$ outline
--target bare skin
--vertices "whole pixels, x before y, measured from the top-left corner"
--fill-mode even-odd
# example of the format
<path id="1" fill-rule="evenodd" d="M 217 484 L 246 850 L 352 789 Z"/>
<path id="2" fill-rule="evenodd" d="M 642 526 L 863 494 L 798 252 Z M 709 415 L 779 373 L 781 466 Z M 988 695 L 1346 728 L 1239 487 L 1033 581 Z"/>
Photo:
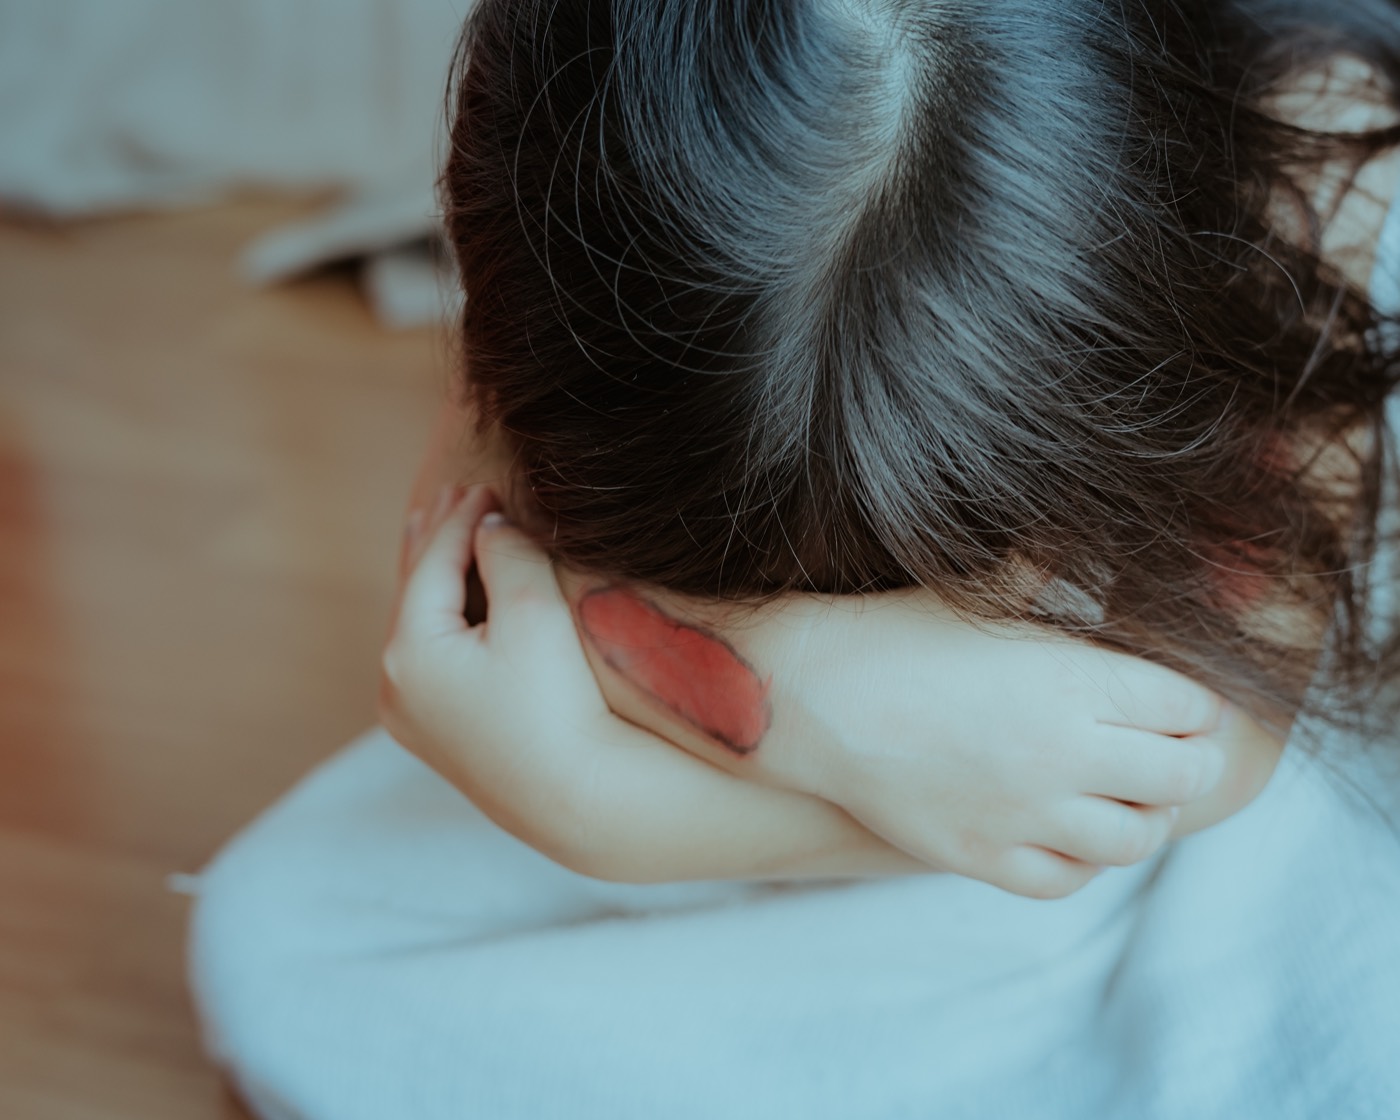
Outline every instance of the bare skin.
<path id="1" fill-rule="evenodd" d="M 845 683 L 855 662 L 877 688 L 827 688 L 799 639 L 800 683 L 828 700 L 816 722 L 800 703 L 774 705 L 794 721 L 745 756 L 743 773 L 727 773 L 615 713 L 602 693 L 549 558 L 528 534 L 489 512 L 499 503 L 484 486 L 443 504 L 415 548 L 383 661 L 380 713 L 386 727 L 508 831 L 566 866 L 593 877 L 632 881 L 867 876 L 943 869 L 1033 897 L 1060 897 L 1080 888 L 1102 865 L 1138 863 L 1166 841 L 1174 807 L 1194 800 L 1218 780 L 1219 745 L 1198 743 L 1235 730 L 1210 694 L 1161 668 L 1082 646 L 999 636 L 897 608 L 787 627 L 799 636 L 845 634 L 828 666 Z M 468 621 L 465 572 L 477 570 L 488 608 L 483 622 Z M 1008 680 L 1017 704 L 1007 706 Z"/>
<path id="2" fill-rule="evenodd" d="M 450 652 L 418 657 L 413 641 L 390 640 L 381 713 L 387 726 L 510 830 L 567 865 L 597 877 L 646 880 L 899 874 L 919 870 L 950 870 L 1036 897 L 1060 897 L 1089 881 L 1103 865 L 1133 863 L 1154 853 L 1173 833 L 1208 826 L 1250 800 L 1266 780 L 1278 749 L 1252 723 L 1168 671 L 1022 627 L 991 631 L 962 624 L 924 591 L 846 598 L 795 596 L 755 612 L 641 588 L 626 588 L 684 632 L 715 641 L 751 671 L 772 712 L 760 740 L 739 751 L 632 676 L 590 636 L 579 607 L 606 585 L 582 573 L 550 569 L 571 608 L 585 663 L 615 723 L 582 737 L 593 760 L 579 777 L 571 743 L 599 721 L 583 714 L 556 727 L 511 722 L 506 684 L 473 697 L 472 686 L 498 672 L 479 649 L 465 655 L 451 681 L 442 676 Z M 466 479 L 491 484 L 510 509 L 510 459 L 454 407 L 441 421 L 425 470 L 431 486 L 435 461 L 466 465 Z M 525 672 L 542 674 L 530 695 L 543 696 L 550 673 L 569 674 L 557 641 L 541 644 Z M 428 523 L 406 560 L 408 567 L 445 516 L 442 503 L 425 502 Z M 683 773 L 675 747 L 710 765 Z M 460 590 L 460 575 L 439 584 L 439 598 Z M 395 630 L 416 630 L 405 608 Z M 632 729 L 648 731 L 646 754 Z M 530 789 L 518 780 L 533 765 Z M 580 851 L 572 835 L 592 837 Z M 597 794 L 588 810 L 581 789 Z M 655 804 L 672 806 L 652 821 Z M 497 747 L 513 759 L 502 767 Z"/>
<path id="3" fill-rule="evenodd" d="M 837 742 L 822 715 L 822 705 L 792 682 L 819 675 L 828 684 L 852 651 L 832 647 L 823 634 L 823 621 L 874 615 L 883 619 L 895 612 L 905 615 L 914 627 L 939 622 L 962 627 L 932 594 L 915 590 L 854 598 L 799 596 L 755 612 L 683 597 L 658 589 L 637 589 L 679 623 L 722 638 L 761 674 L 777 683 L 779 709 L 760 752 L 735 752 L 658 702 L 607 660 L 592 641 L 583 644 L 609 708 L 629 721 L 685 749 L 712 764 L 753 781 L 787 786 L 812 784 L 795 780 L 795 772 L 829 765 L 816 757 L 822 752 L 844 751 L 849 745 Z M 520 509 L 512 509 L 510 452 L 499 443 L 478 433 L 470 411 L 447 402 L 441 412 L 413 490 L 411 508 L 430 511 L 443 478 L 460 485 L 484 484 L 496 490 L 507 513 L 524 522 Z M 1204 828 L 1236 812 L 1262 789 L 1276 762 L 1280 743 L 1242 720 L 1228 743 L 1224 774 L 1212 794 L 1184 807 L 1172 834 L 1178 836 Z M 579 601 L 600 582 L 585 573 L 555 569 L 561 588 L 576 612 Z M 875 681 L 850 681 L 849 689 L 870 691 Z M 1020 639 L 1046 636 L 1028 628 L 1013 634 Z M 793 756 L 804 757 L 808 766 L 792 765 Z"/>

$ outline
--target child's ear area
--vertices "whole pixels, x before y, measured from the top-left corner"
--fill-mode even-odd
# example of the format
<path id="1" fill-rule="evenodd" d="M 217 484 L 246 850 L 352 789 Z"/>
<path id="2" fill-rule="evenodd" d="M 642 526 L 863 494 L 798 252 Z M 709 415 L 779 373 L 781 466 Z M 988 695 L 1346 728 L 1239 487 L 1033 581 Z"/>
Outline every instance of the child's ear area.
<path id="1" fill-rule="evenodd" d="M 513 523 L 545 547 L 552 534 L 551 518 L 535 497 L 525 465 L 525 452 L 518 438 L 492 424 L 470 427 L 471 451 L 471 478 L 489 485 L 496 497 L 499 509 Z M 465 423 L 471 425 L 476 423 L 464 414 Z"/>
<path id="2" fill-rule="evenodd" d="M 556 564 L 555 570 L 556 578 L 562 593 L 569 606 L 577 628 L 579 616 L 578 612 L 579 602 L 590 590 L 598 586 L 598 581 L 590 578 L 572 569 Z"/>
<path id="3" fill-rule="evenodd" d="M 752 758 L 769 726 L 768 682 L 729 645 L 724 636 L 673 596 L 619 585 L 560 566 L 555 574 L 571 611 L 582 649 L 609 709 L 616 715 L 724 769 L 736 771 Z"/>

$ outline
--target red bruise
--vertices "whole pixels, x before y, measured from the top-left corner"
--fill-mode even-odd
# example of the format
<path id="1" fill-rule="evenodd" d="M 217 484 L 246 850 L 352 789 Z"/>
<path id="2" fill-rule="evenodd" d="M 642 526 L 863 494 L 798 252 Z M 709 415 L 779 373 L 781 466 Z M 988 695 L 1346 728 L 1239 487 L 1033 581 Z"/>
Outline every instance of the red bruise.
<path id="1" fill-rule="evenodd" d="M 768 729 L 771 717 L 768 695 L 770 681 L 761 679 L 728 643 L 693 626 L 675 620 L 641 597 L 619 588 L 604 588 L 587 593 L 578 603 L 578 614 L 584 634 L 610 667 L 700 732 L 740 755 L 753 752 Z"/>

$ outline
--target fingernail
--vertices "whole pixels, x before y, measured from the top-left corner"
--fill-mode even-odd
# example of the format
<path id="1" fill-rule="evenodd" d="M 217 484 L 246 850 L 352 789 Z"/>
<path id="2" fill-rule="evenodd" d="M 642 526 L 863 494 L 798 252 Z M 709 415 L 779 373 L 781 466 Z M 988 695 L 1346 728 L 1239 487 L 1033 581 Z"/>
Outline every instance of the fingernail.
<path id="1" fill-rule="evenodd" d="M 499 511 L 492 511 L 485 514 L 480 523 L 483 528 L 492 529 L 508 526 L 509 522 L 505 515 Z"/>

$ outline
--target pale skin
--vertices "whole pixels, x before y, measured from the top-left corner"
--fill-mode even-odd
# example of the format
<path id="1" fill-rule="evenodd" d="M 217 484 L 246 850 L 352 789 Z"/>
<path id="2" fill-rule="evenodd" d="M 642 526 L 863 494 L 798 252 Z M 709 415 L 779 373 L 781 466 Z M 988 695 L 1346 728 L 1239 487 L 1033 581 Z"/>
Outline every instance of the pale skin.
<path id="1" fill-rule="evenodd" d="M 1139 862 L 1171 838 L 1209 826 L 1244 807 L 1266 784 L 1282 749 L 1282 740 L 1203 689 L 1161 668 L 1023 627 L 982 630 L 956 619 L 927 591 L 847 599 L 795 596 L 755 613 L 637 589 L 677 622 L 720 637 L 770 682 L 771 721 L 757 749 L 742 756 L 708 736 L 609 665 L 576 624 L 577 604 L 599 581 L 555 567 L 522 531 L 489 515 L 509 492 L 510 462 L 499 446 L 476 437 L 472 415 L 450 403 L 444 407 L 415 486 L 403 559 L 404 589 L 385 653 L 380 712 L 391 733 L 460 788 L 502 827 L 573 869 L 599 877 L 632 881 L 885 875 L 939 870 L 963 874 L 1033 897 L 1061 897 L 1087 883 L 1102 866 Z M 1375 231 L 1398 173 L 1390 158 L 1367 168 L 1330 231 L 1325 249 L 1355 280 L 1369 276 Z M 490 621 L 473 627 L 463 619 L 465 570 L 475 561 L 486 590 Z M 1326 108 L 1331 87 L 1324 81 L 1288 108 L 1297 119 Z M 443 480 L 477 486 L 462 493 L 443 489 Z"/>

